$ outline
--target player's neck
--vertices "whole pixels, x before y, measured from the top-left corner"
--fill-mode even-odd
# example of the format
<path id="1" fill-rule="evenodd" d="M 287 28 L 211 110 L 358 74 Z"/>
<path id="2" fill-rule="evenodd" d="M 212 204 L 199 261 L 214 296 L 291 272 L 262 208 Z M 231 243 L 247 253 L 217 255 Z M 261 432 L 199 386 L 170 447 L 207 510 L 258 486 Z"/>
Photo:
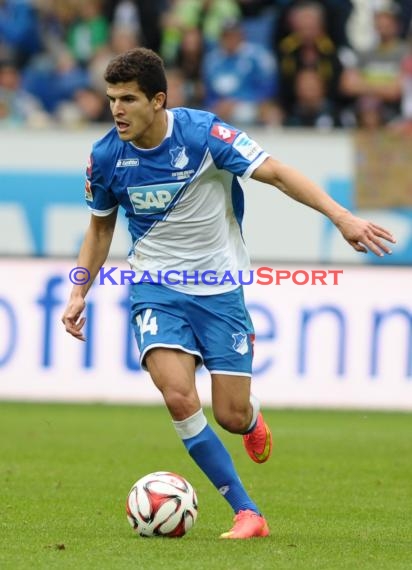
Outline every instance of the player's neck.
<path id="1" fill-rule="evenodd" d="M 166 109 L 163 108 L 157 112 L 152 123 L 148 129 L 137 139 L 133 140 L 133 144 L 140 148 L 147 149 L 155 148 L 161 144 L 165 137 L 167 133 L 168 127 L 168 118 L 167 114 Z"/>

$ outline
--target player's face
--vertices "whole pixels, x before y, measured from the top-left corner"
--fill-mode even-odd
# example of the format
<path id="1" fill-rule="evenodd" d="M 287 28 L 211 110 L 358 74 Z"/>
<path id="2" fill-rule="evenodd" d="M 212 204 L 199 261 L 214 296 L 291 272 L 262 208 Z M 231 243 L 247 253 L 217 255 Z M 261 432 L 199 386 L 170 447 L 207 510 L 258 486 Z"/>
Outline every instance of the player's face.
<path id="1" fill-rule="evenodd" d="M 110 107 L 118 134 L 121 139 L 125 141 L 133 141 L 139 146 L 149 146 L 157 144 L 156 138 L 158 134 L 158 111 L 162 110 L 165 95 L 161 93 L 156 94 L 151 100 L 141 91 L 136 81 L 131 81 L 114 84 L 109 84 L 107 88 L 107 95 L 110 103 Z"/>

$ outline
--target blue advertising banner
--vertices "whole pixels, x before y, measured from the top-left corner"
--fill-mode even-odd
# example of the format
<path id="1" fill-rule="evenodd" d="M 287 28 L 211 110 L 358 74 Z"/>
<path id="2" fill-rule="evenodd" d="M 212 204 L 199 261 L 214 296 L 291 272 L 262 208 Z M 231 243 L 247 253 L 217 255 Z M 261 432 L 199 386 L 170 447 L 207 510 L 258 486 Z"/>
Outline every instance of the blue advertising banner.
<path id="1" fill-rule="evenodd" d="M 40 256 L 76 256 L 88 222 L 89 213 L 84 198 L 84 172 L 78 172 L 0 171 L 1 188 L 0 195 L 0 219 L 3 230 L 0 237 L 0 255 L 18 254 Z M 370 215 L 379 221 L 384 217 L 389 228 L 395 225 L 398 231 L 398 244 L 393 249 L 393 255 L 382 258 L 367 254 L 356 258 L 356 262 L 379 265 L 412 265 L 412 208 L 384 209 Z M 333 263 L 345 261 L 334 251 L 333 240 L 336 230 L 331 222 L 319 215 L 314 223 L 319 225 L 319 240 L 317 250 L 308 253 L 303 239 L 299 254 L 290 254 L 290 260 L 300 262 Z M 325 184 L 325 189 L 344 206 L 354 211 L 354 186 L 352 181 L 346 178 L 329 178 Z M 121 239 L 114 243 L 112 250 L 113 256 L 126 257 L 130 244 L 123 215 L 119 215 L 119 225 L 122 231 Z M 13 207 L 13 221 L 6 223 L 6 218 L 11 215 L 7 207 Z M 274 241 L 271 258 L 277 259 L 276 245 Z M 358 212 L 363 216 L 370 213 Z M 251 226 L 256 224 L 250 219 Z"/>
<path id="2" fill-rule="evenodd" d="M 257 129 L 249 134 L 274 157 L 296 168 L 320 185 L 336 199 L 356 213 L 390 229 L 398 239 L 392 255 L 383 258 L 355 253 L 329 221 L 319 214 L 291 200 L 275 189 L 252 180 L 245 183 L 245 202 L 244 236 L 253 261 L 275 260 L 279 262 L 369 264 L 412 265 L 412 209 L 403 201 L 404 207 L 383 207 L 381 200 L 374 209 L 359 209 L 359 201 L 355 191 L 357 180 L 356 147 L 352 136 L 344 132 L 316 133 L 304 131 L 272 133 Z M 0 255 L 55 256 L 75 258 L 90 217 L 84 198 L 85 172 L 92 142 L 104 134 L 105 130 L 59 131 L 29 131 L 22 129 L 8 132 L 7 137 L 0 137 Z M 110 255 L 124 259 L 131 246 L 124 217 L 120 214 Z M 394 178 L 394 185 L 400 186 L 403 177 Z"/>

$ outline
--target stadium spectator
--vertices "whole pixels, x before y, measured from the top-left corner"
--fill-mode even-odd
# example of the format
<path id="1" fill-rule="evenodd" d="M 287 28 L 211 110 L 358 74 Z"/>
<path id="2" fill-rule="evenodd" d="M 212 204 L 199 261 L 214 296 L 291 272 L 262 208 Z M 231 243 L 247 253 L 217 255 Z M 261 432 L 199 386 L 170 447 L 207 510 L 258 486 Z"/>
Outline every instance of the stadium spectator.
<path id="1" fill-rule="evenodd" d="M 197 98 L 192 89 L 192 85 L 187 80 L 180 68 L 169 68 L 167 71 L 167 81 L 168 85 L 167 104 L 168 108 L 174 108 L 178 107 L 191 106 L 195 100 L 197 104 Z"/>
<path id="2" fill-rule="evenodd" d="M 411 45 L 408 52 L 401 62 L 401 102 L 400 106 L 401 112 L 399 117 L 387 125 L 388 128 L 394 131 L 401 132 L 410 135 L 412 134 L 412 45 Z"/>
<path id="3" fill-rule="evenodd" d="M 94 123 L 106 123 L 110 121 L 110 111 L 107 104 L 107 99 L 102 93 L 91 87 L 84 87 L 76 90 L 73 94 L 71 99 L 61 102 L 58 106 L 54 114 L 58 124 L 67 128 L 81 128 Z"/>
<path id="4" fill-rule="evenodd" d="M 163 36 L 161 52 L 167 65 L 175 65 L 176 63 L 179 47 L 183 34 L 188 30 L 197 29 L 201 35 L 204 46 L 206 51 L 216 46 L 218 42 L 223 24 L 230 19 L 236 19 L 240 17 L 240 11 L 238 6 L 236 0 L 176 0 L 165 14 L 163 26 Z"/>
<path id="5" fill-rule="evenodd" d="M 213 92 L 205 88 L 203 82 L 204 58 L 219 46 L 222 27 L 230 20 L 240 20 L 247 45 L 266 45 L 273 35 L 278 66 L 274 79 L 278 86 L 278 97 L 258 106 L 259 110 L 254 120 L 255 104 L 240 107 L 242 123 L 277 124 L 283 120 L 285 125 L 318 121 L 315 117 L 299 116 L 302 111 L 302 92 L 295 92 L 301 81 L 295 78 L 301 69 L 315 69 L 320 77 L 317 85 L 325 88 L 324 112 L 332 114 L 335 123 L 354 127 L 361 109 L 370 109 L 374 98 L 384 97 L 383 105 L 377 105 L 389 122 L 398 115 L 407 82 L 400 77 L 401 42 L 411 27 L 412 2 L 408 0 L 89 0 L 0 0 L 0 59 L 12 59 L 22 72 L 23 88 L 38 98 L 49 113 L 53 113 L 62 102 L 67 110 L 75 103 L 74 91 L 89 87 L 104 93 L 103 71 L 113 56 L 139 45 L 145 45 L 162 53 L 168 66 L 183 73 L 184 92 L 189 106 L 203 107 L 211 104 Z M 382 68 L 392 66 L 392 78 L 386 79 L 382 94 L 366 89 L 364 79 L 378 61 Z M 388 16 L 397 12 L 394 41 L 383 41 L 379 27 L 388 28 Z M 68 46 L 77 64 L 63 63 Z M 229 102 L 221 107 L 222 115 L 230 117 Z M 356 54 L 347 45 L 348 39 L 359 52 L 359 69 Z M 210 69 L 208 75 L 215 87 L 226 83 L 215 81 Z M 376 54 L 385 52 L 385 59 L 375 58 Z M 357 98 L 365 96 L 365 101 L 357 103 Z M 313 88 L 316 82 L 313 75 L 310 82 Z"/>
<path id="6" fill-rule="evenodd" d="M 257 43 L 263 45 L 266 49 L 271 49 L 271 36 L 277 11 L 276 6 L 278 2 L 271 0 L 237 0 L 238 5 L 241 13 L 241 18 L 246 40 L 253 43 Z"/>
<path id="7" fill-rule="evenodd" d="M 350 44 L 357 52 L 363 52 L 372 50 L 378 41 L 378 36 L 374 20 L 375 12 L 380 9 L 386 9 L 393 10 L 399 14 L 399 37 L 406 38 L 410 30 L 410 25 L 412 14 L 412 2 L 409 0 L 351 0 L 353 8 L 347 23 L 346 29 Z"/>
<path id="8" fill-rule="evenodd" d="M 168 9 L 173 9 L 174 2 L 166 0 L 105 0 L 105 13 L 112 25 L 116 27 L 119 26 L 123 28 L 132 24 L 138 26 L 138 32 L 140 39 L 140 44 L 153 50 L 159 52 L 161 46 L 163 29 L 162 28 L 163 15 L 168 13 Z"/>
<path id="9" fill-rule="evenodd" d="M 204 59 L 203 76 L 205 91 L 205 106 L 226 121 L 231 122 L 236 122 L 243 125 L 258 124 L 270 125 L 280 123 L 280 115 L 274 101 L 277 94 L 277 76 L 276 63 L 270 52 L 262 46 L 244 41 L 244 35 L 241 23 L 237 20 L 226 22 L 222 30 L 220 41 L 218 47 L 206 54 Z"/>
<path id="10" fill-rule="evenodd" d="M 346 29 L 350 44 L 356 52 L 360 53 L 372 49 L 376 42 L 376 30 L 373 22 L 374 6 L 372 0 L 352 0 L 353 8 L 347 22 Z"/>
<path id="11" fill-rule="evenodd" d="M 39 99 L 38 99 L 21 87 L 21 74 L 17 67 L 10 61 L 5 61 L 0 61 L 0 100 L 2 112 L 1 124 L 11 126 L 45 127 L 51 124 L 51 118 L 44 109 Z"/>
<path id="12" fill-rule="evenodd" d="M 202 80 L 202 69 L 204 53 L 204 43 L 201 31 L 197 28 L 192 28 L 182 30 L 181 42 L 176 55 L 175 66 L 180 68 L 184 76 L 187 89 L 190 90 L 192 103 L 197 106 L 201 106 L 203 102 L 204 88 Z"/>
<path id="13" fill-rule="evenodd" d="M 47 112 L 51 113 L 55 113 L 59 105 L 64 102 L 71 101 L 75 92 L 79 89 L 89 86 L 89 77 L 88 72 L 76 63 L 69 51 L 63 50 L 53 57 L 47 56 L 38 59 L 27 69 L 23 75 L 23 84 L 24 88 L 35 96 L 40 99 Z"/>
<path id="14" fill-rule="evenodd" d="M 0 0 L 0 59 L 12 58 L 19 68 L 24 67 L 29 61 L 32 56 L 40 52 L 42 48 L 39 25 L 38 14 L 30 0 Z"/>
<path id="15" fill-rule="evenodd" d="M 105 123 L 111 121 L 111 115 L 109 107 L 107 103 L 107 97 L 103 96 L 100 92 L 90 87 L 85 87 L 75 91 L 73 98 L 80 112 L 81 120 L 82 123 Z"/>
<path id="16" fill-rule="evenodd" d="M 334 127 L 340 126 L 336 110 L 333 102 L 326 97 L 326 89 L 325 84 L 320 75 L 316 70 L 310 69 L 302 69 L 296 73 L 294 89 L 295 99 L 294 105 L 284 121 L 284 126 L 301 127 L 313 127 L 319 129 L 330 129 Z"/>
<path id="17" fill-rule="evenodd" d="M 96 53 L 88 64 L 88 72 L 90 79 L 90 84 L 101 93 L 105 95 L 106 89 L 106 85 L 103 77 L 105 68 L 109 62 L 114 56 L 127 51 L 140 45 L 139 27 L 133 25 L 129 25 L 125 23 L 111 26 L 109 42 Z"/>
<path id="18" fill-rule="evenodd" d="M 374 130 L 382 127 L 386 124 L 383 105 L 381 99 L 372 95 L 365 95 L 357 98 L 355 105 L 355 114 L 356 126 L 361 129 L 370 130 Z"/>
<path id="19" fill-rule="evenodd" d="M 78 0 L 35 0 L 38 8 L 38 14 L 44 51 L 53 53 L 55 49 L 61 49 L 66 46 L 66 34 L 69 26 L 73 24 L 77 18 L 78 12 Z"/>
<path id="20" fill-rule="evenodd" d="M 385 124 L 399 115 L 402 91 L 401 62 L 407 51 L 407 46 L 400 38 L 399 19 L 399 8 L 393 3 L 384 2 L 375 9 L 374 18 L 375 28 L 378 39 L 377 46 L 368 51 L 362 52 L 359 56 L 358 65 L 347 71 L 342 78 L 341 89 L 342 94 L 355 99 L 361 97 L 374 98 L 380 100 Z"/>
<path id="21" fill-rule="evenodd" d="M 325 12 L 323 7 L 317 2 L 309 0 L 293 6 L 289 12 L 290 33 L 281 40 L 277 47 L 277 52 L 279 72 L 280 96 L 281 104 L 288 114 L 295 104 L 296 100 L 294 89 L 296 73 L 303 69 L 313 69 L 319 74 L 326 89 L 326 97 L 330 100 L 339 101 L 339 84 L 343 73 L 348 65 L 354 65 L 356 61 L 355 54 L 347 47 L 338 47 L 331 38 L 326 27 Z"/>
<path id="22" fill-rule="evenodd" d="M 137 33 L 141 33 L 141 22 L 136 2 L 129 0 L 121 0 L 115 3 L 109 1 L 109 6 L 105 3 L 107 10 L 110 6 L 109 17 L 111 28 L 120 28 L 122 29 L 129 28 L 133 30 Z"/>
<path id="23" fill-rule="evenodd" d="M 77 18 L 69 27 L 67 33 L 67 44 L 75 60 L 81 65 L 86 66 L 99 49 L 106 45 L 109 37 L 109 25 L 103 14 L 102 4 L 101 0 L 88 0 L 79 4 Z"/>
<path id="24" fill-rule="evenodd" d="M 353 9 L 353 0 L 279 0 L 274 2 L 278 5 L 278 11 L 272 31 L 272 46 L 276 50 L 281 41 L 287 36 L 293 32 L 293 21 L 295 8 L 303 7 L 306 4 L 316 4 L 322 12 L 323 16 L 325 30 L 335 46 L 341 47 L 350 44 L 347 37 L 346 30 L 346 24 Z"/>

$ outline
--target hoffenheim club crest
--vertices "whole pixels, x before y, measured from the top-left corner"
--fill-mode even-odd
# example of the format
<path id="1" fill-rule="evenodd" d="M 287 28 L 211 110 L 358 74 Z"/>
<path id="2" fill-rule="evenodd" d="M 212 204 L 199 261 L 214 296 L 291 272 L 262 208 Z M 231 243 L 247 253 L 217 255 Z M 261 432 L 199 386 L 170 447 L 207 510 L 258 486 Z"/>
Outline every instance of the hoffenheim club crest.
<path id="1" fill-rule="evenodd" d="M 232 334 L 232 336 L 234 340 L 233 347 L 235 351 L 242 355 L 246 354 L 247 353 L 249 349 L 247 341 L 247 335 L 243 333 L 234 333 L 236 334 Z"/>
<path id="2" fill-rule="evenodd" d="M 189 161 L 189 159 L 186 153 L 186 148 L 184 147 L 179 147 L 179 146 L 170 150 L 171 159 L 171 163 L 173 167 L 180 169 L 186 167 Z"/>

